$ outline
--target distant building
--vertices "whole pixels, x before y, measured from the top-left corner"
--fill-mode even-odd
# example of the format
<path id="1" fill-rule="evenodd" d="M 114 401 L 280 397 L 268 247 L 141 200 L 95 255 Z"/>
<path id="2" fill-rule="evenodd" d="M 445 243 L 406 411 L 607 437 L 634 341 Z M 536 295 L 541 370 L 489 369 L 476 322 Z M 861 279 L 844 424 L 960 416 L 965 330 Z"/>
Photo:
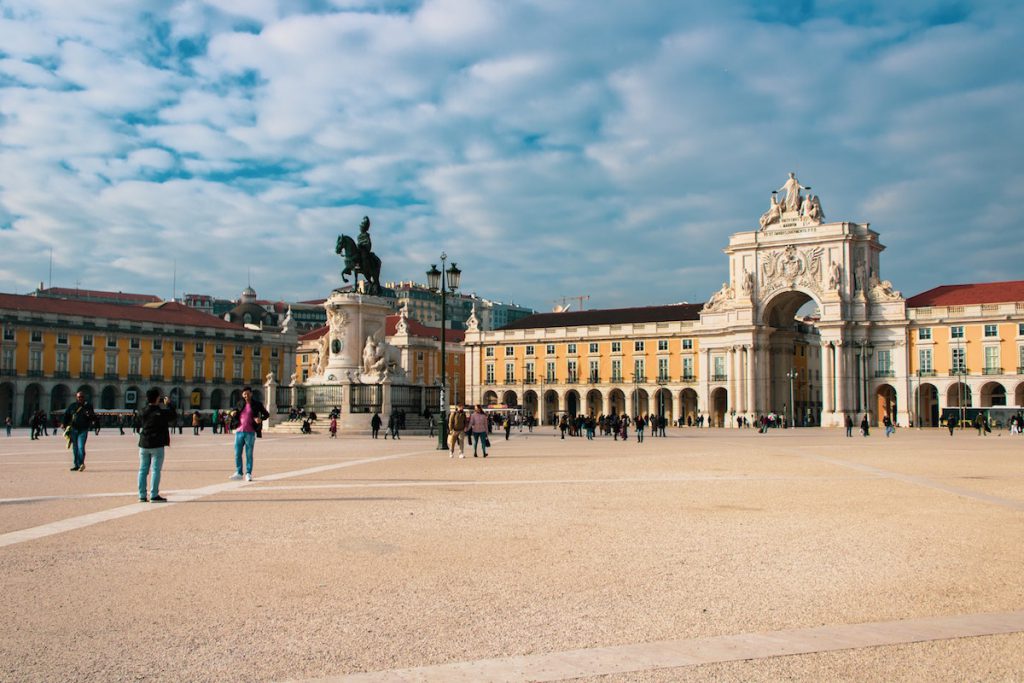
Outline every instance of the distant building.
<path id="1" fill-rule="evenodd" d="M 28 295 L 40 298 L 49 298 L 112 304 L 135 305 L 160 302 L 161 298 L 154 295 L 73 288 L 54 287 L 44 288 L 41 282 L 39 288 Z"/>
<path id="2" fill-rule="evenodd" d="M 536 313 L 533 309 L 509 303 L 489 300 L 476 295 L 457 292 L 447 297 L 445 315 L 447 328 L 465 331 L 466 323 L 475 304 L 480 327 L 483 331 L 496 329 Z M 410 318 L 420 321 L 424 324 L 440 326 L 441 314 L 441 299 L 439 294 L 422 284 L 412 281 L 386 282 L 386 287 L 394 291 L 398 308 L 407 303 Z"/>

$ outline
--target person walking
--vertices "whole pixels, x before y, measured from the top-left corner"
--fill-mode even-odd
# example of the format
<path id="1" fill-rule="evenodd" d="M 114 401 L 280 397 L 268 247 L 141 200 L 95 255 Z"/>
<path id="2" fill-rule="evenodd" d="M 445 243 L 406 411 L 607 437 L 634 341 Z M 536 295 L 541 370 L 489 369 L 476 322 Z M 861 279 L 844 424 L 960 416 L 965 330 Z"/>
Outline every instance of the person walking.
<path id="1" fill-rule="evenodd" d="M 71 471 L 85 471 L 86 443 L 90 428 L 96 421 L 96 416 L 92 406 L 85 398 L 84 392 L 78 391 L 76 395 L 76 401 L 69 406 L 65 411 L 62 422 L 66 434 L 73 452 L 73 465 Z"/>
<path id="2" fill-rule="evenodd" d="M 387 439 L 389 432 L 393 440 L 399 440 L 400 419 L 398 415 L 394 412 L 389 414 L 387 429 L 388 428 L 384 438 Z"/>
<path id="3" fill-rule="evenodd" d="M 506 416 L 504 424 L 505 440 L 509 440 L 510 436 L 510 433 L 512 425 L 512 421 L 510 416 Z"/>
<path id="4" fill-rule="evenodd" d="M 478 457 L 477 451 L 479 443 L 482 449 L 484 458 L 488 457 L 487 448 L 488 442 L 487 438 L 488 424 L 488 416 L 483 412 L 481 404 L 477 404 L 473 412 L 469 418 L 469 425 L 473 440 L 474 457 Z"/>
<path id="5" fill-rule="evenodd" d="M 5 419 L 6 436 L 10 437 L 12 433 L 12 419 L 9 415 Z"/>
<path id="6" fill-rule="evenodd" d="M 245 454 L 245 470 L 244 477 L 246 481 L 252 481 L 253 459 L 253 452 L 257 436 L 261 436 L 262 422 L 270 416 L 264 405 L 253 397 L 252 387 L 246 386 L 242 392 L 242 400 L 231 413 L 232 420 L 231 427 L 235 433 L 234 447 L 235 459 L 235 473 L 231 475 L 230 479 L 237 480 L 243 478 L 243 467 L 242 454 L 244 448 Z"/>
<path id="7" fill-rule="evenodd" d="M 950 436 L 953 436 L 957 423 L 957 419 L 955 416 L 951 416 L 946 423 Z"/>
<path id="8" fill-rule="evenodd" d="M 860 426 L 863 436 L 865 437 L 869 436 L 869 428 L 870 428 L 868 415 L 865 412 L 865 414 L 861 421 Z"/>
<path id="9" fill-rule="evenodd" d="M 885 428 L 885 435 L 887 439 L 890 436 L 895 433 L 895 428 L 892 420 L 890 416 L 886 415 L 883 419 L 883 424 Z"/>
<path id="10" fill-rule="evenodd" d="M 845 428 L 847 437 L 852 437 L 853 422 L 852 417 L 848 414 L 846 414 L 844 420 Z"/>
<path id="11" fill-rule="evenodd" d="M 149 482 L 149 502 L 158 503 L 167 501 L 159 493 L 162 468 L 166 448 L 170 442 L 170 426 L 176 418 L 175 411 L 167 397 L 161 400 L 159 388 L 151 388 L 146 392 L 147 405 L 142 413 L 140 434 L 138 443 L 140 462 L 138 477 L 139 502 L 147 502 L 147 481 L 152 470 L 152 476 Z"/>
<path id="12" fill-rule="evenodd" d="M 634 420 L 634 427 L 636 434 L 638 443 L 642 443 L 644 440 L 644 431 L 646 423 L 645 418 L 641 415 L 637 415 Z"/>
<path id="13" fill-rule="evenodd" d="M 193 435 L 200 435 L 201 417 L 199 411 L 194 411 L 191 417 L 191 422 L 193 430 Z"/>
<path id="14" fill-rule="evenodd" d="M 450 452 L 450 458 L 453 458 L 456 444 L 458 445 L 460 453 L 460 459 L 465 457 L 464 452 L 467 420 L 464 409 L 464 404 L 460 403 L 455 410 L 448 417 L 448 444 Z"/>
<path id="15" fill-rule="evenodd" d="M 337 438 L 338 423 L 336 417 L 331 417 L 330 422 L 329 430 L 330 434 L 330 438 Z"/>
<path id="16" fill-rule="evenodd" d="M 380 416 L 378 412 L 374 412 L 374 413 L 371 419 L 371 424 L 372 438 L 377 440 L 380 429 L 382 425 L 382 421 Z"/>

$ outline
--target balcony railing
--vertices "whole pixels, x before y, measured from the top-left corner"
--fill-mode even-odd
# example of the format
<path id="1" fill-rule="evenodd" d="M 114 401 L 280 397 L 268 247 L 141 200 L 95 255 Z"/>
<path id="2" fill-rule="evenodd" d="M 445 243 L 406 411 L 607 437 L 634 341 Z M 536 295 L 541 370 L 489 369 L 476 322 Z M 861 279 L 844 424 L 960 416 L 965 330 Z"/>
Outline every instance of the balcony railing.
<path id="1" fill-rule="evenodd" d="M 664 375 L 658 375 L 656 382 L 660 384 L 661 383 L 666 383 L 670 381 L 671 381 L 670 376 L 666 374 Z"/>
<path id="2" fill-rule="evenodd" d="M 135 373 L 129 373 L 127 376 L 127 381 L 138 382 L 142 381 L 142 378 L 141 374 Z"/>
<path id="3" fill-rule="evenodd" d="M 231 384 L 240 386 L 245 384 L 243 383 L 245 383 L 243 379 L 239 377 L 235 377 L 231 379 Z"/>
<path id="4" fill-rule="evenodd" d="M 875 371 L 875 378 L 891 378 L 895 376 L 894 371 L 890 369 L 888 370 L 880 369 Z"/>
<path id="5" fill-rule="evenodd" d="M 491 386 L 495 385 L 495 381 L 493 379 L 491 380 L 484 380 L 483 384 L 486 386 Z"/>
<path id="6" fill-rule="evenodd" d="M 29 377 L 43 377 L 43 371 L 40 369 L 29 369 L 27 375 Z"/>
<path id="7" fill-rule="evenodd" d="M 163 380 L 163 375 L 161 374 L 151 374 L 149 378 L 151 382 L 152 381 L 157 382 L 162 382 Z"/>
<path id="8" fill-rule="evenodd" d="M 536 377 L 532 376 L 527 376 L 525 380 L 524 379 L 524 384 L 531 385 L 537 384 L 536 383 Z"/>
<path id="9" fill-rule="evenodd" d="M 1024 374 L 1024 366 L 1018 366 L 1017 369 L 1017 374 Z"/>
<path id="10" fill-rule="evenodd" d="M 171 379 L 172 383 L 178 384 L 179 383 L 184 383 L 186 378 L 182 375 L 173 375 Z"/>
<path id="11" fill-rule="evenodd" d="M 921 370 L 917 373 L 919 377 L 935 377 L 937 373 L 933 370 Z"/>
<path id="12" fill-rule="evenodd" d="M 634 384 L 646 383 L 647 379 L 645 375 L 641 376 L 634 376 L 633 381 Z"/>
<path id="13" fill-rule="evenodd" d="M 54 371 L 53 376 L 55 378 L 62 379 L 66 379 L 70 378 L 70 372 L 66 370 L 61 370 L 59 371 Z"/>
<path id="14" fill-rule="evenodd" d="M 590 375 L 588 378 L 588 383 L 593 384 L 597 384 L 601 382 L 600 376 L 598 375 Z"/>
<path id="15" fill-rule="evenodd" d="M 117 372 L 105 372 L 103 377 L 105 380 L 116 381 L 120 379 Z"/>
<path id="16" fill-rule="evenodd" d="M 623 378 L 620 376 L 615 376 L 613 375 L 610 379 L 610 383 L 615 384 L 619 384 L 623 383 Z"/>
<path id="17" fill-rule="evenodd" d="M 999 375 L 1003 374 L 1003 369 L 1000 367 L 987 367 L 983 369 L 983 375 Z"/>
<path id="18" fill-rule="evenodd" d="M 206 382 L 205 376 L 193 376 L 190 381 L 194 384 L 201 384 Z"/>
<path id="19" fill-rule="evenodd" d="M 574 384 L 578 383 L 579 379 L 577 375 L 571 375 L 567 377 L 566 382 L 568 384 Z"/>
<path id="20" fill-rule="evenodd" d="M 948 375 L 952 377 L 952 376 L 965 375 L 969 374 L 969 370 L 965 367 L 961 367 L 957 368 L 953 368 L 949 370 Z"/>
<path id="21" fill-rule="evenodd" d="M 721 381 L 727 381 L 728 378 L 726 374 L 713 374 L 711 378 L 712 381 L 720 382 Z"/>
<path id="22" fill-rule="evenodd" d="M 692 374 L 685 374 L 680 377 L 681 382 L 691 383 L 696 382 L 696 376 Z"/>
<path id="23" fill-rule="evenodd" d="M 79 376 L 82 379 L 94 379 L 95 376 L 93 371 L 82 371 Z"/>
<path id="24" fill-rule="evenodd" d="M 504 381 L 505 386 L 506 385 L 513 385 L 518 384 L 518 383 L 515 378 L 516 377 L 506 377 Z"/>
<path id="25" fill-rule="evenodd" d="M 215 376 L 212 380 L 213 383 L 224 383 L 224 377 L 220 376 Z"/>

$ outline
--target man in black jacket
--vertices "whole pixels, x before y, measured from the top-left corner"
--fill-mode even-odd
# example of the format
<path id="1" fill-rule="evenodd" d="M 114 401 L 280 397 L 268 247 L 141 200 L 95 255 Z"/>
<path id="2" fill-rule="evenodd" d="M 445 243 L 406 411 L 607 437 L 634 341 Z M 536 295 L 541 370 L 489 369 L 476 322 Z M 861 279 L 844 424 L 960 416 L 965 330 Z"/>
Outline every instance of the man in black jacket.
<path id="1" fill-rule="evenodd" d="M 147 502 L 147 480 L 152 466 L 152 474 L 149 501 L 154 503 L 167 501 L 158 494 L 165 448 L 170 443 L 169 428 L 176 418 L 175 410 L 166 396 L 161 403 L 159 388 L 150 388 L 146 395 L 148 404 L 141 414 L 141 425 L 139 442 L 140 464 L 138 479 L 139 502 Z"/>
<path id="2" fill-rule="evenodd" d="M 92 405 L 86 401 L 83 392 L 79 391 L 76 395 L 76 402 L 71 404 L 66 410 L 63 417 L 62 425 L 65 429 L 73 454 L 74 462 L 71 471 L 85 471 L 85 447 L 89 431 L 96 421 L 96 417 Z"/>
<path id="3" fill-rule="evenodd" d="M 242 453 L 244 448 L 246 457 L 245 462 L 246 466 L 245 477 L 246 481 L 251 481 L 253 465 L 253 451 L 256 437 L 261 436 L 262 422 L 270 417 L 268 412 L 262 403 L 254 398 L 251 387 L 245 386 L 242 392 L 243 401 L 231 412 L 231 427 L 235 432 L 235 440 L 234 444 L 236 472 L 229 479 L 242 479 Z"/>

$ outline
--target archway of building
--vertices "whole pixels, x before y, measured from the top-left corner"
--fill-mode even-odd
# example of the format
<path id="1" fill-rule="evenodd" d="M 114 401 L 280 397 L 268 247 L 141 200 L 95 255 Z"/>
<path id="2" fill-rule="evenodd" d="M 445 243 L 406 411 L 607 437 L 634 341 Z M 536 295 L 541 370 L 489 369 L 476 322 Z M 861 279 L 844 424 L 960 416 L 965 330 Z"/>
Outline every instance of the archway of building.
<path id="1" fill-rule="evenodd" d="M 760 375 L 767 378 L 767 394 L 756 399 L 757 406 L 748 407 L 748 411 L 774 412 L 792 419 L 797 424 L 822 425 L 822 372 L 820 334 L 810 318 L 815 306 L 820 311 L 820 302 L 808 292 L 793 289 L 779 292 L 764 305 L 761 318 L 768 331 L 762 343 L 766 350 L 767 367 L 761 369 Z"/>
<path id="2" fill-rule="evenodd" d="M 85 401 L 90 403 L 94 403 L 94 392 L 93 388 L 89 385 L 85 384 L 78 387 L 75 393 L 82 393 Z"/>
<path id="3" fill-rule="evenodd" d="M 114 409 L 117 407 L 117 403 L 119 396 L 117 387 L 112 385 L 108 385 L 101 391 L 100 406 L 101 409 Z"/>
<path id="4" fill-rule="evenodd" d="M 125 391 L 124 400 L 124 406 L 128 409 L 135 409 L 146 402 L 145 397 L 138 386 L 132 385 Z"/>
<path id="5" fill-rule="evenodd" d="M 26 387 L 24 394 L 23 407 L 23 413 L 20 421 L 22 425 L 27 425 L 32 415 L 40 410 L 43 390 L 41 386 L 37 383 L 32 383 Z"/>
<path id="6" fill-rule="evenodd" d="M 723 427 L 725 423 L 728 400 L 728 394 L 727 389 L 720 387 L 713 390 L 710 397 L 711 409 L 711 413 L 709 417 L 712 426 Z"/>
<path id="7" fill-rule="evenodd" d="M 698 394 L 693 388 L 687 388 L 680 391 L 681 411 L 681 418 L 687 426 L 695 425 L 699 410 Z"/>
<path id="8" fill-rule="evenodd" d="M 507 406 L 512 407 L 518 407 L 519 405 L 517 393 L 516 391 L 508 390 L 503 393 L 502 399 L 502 403 Z"/>
<path id="9" fill-rule="evenodd" d="M 875 392 L 875 406 L 872 416 L 872 420 L 875 425 L 881 424 L 885 416 L 889 416 L 891 420 L 895 423 L 897 419 L 897 410 L 898 410 L 896 390 L 890 384 L 883 384 L 878 386 Z"/>
<path id="10" fill-rule="evenodd" d="M 915 410 L 914 410 L 916 425 L 922 426 L 935 427 L 939 426 L 939 408 L 938 391 L 936 387 L 929 383 L 925 383 L 917 388 L 915 396 Z"/>
<path id="11" fill-rule="evenodd" d="M 580 400 L 580 396 L 576 390 L 568 390 L 565 395 L 565 411 L 568 416 L 574 417 L 579 413 L 581 405 Z"/>
<path id="12" fill-rule="evenodd" d="M 558 403 L 558 393 L 554 390 L 548 390 L 544 392 L 542 412 L 542 424 L 553 424 L 553 420 L 557 419 Z"/>
<path id="13" fill-rule="evenodd" d="M 1015 390 L 1015 399 L 1014 404 L 1018 407 L 1024 407 L 1024 382 L 1020 382 L 1017 386 Z"/>
<path id="14" fill-rule="evenodd" d="M 603 398 L 601 392 L 596 389 L 592 389 L 587 392 L 586 403 L 586 413 L 588 416 L 599 417 L 603 412 Z"/>
<path id="15" fill-rule="evenodd" d="M 609 402 L 611 410 L 609 414 L 619 415 L 620 416 L 625 414 L 626 410 L 625 393 L 620 389 L 612 389 L 609 395 Z"/>
<path id="16" fill-rule="evenodd" d="M 661 388 L 654 393 L 653 403 L 655 414 L 666 419 L 670 423 L 675 421 L 674 409 L 671 392 L 667 389 Z"/>
<path id="17" fill-rule="evenodd" d="M 204 391 L 199 388 L 193 388 L 189 395 L 189 405 L 191 410 L 198 410 L 203 408 Z"/>
<path id="18" fill-rule="evenodd" d="M 635 388 L 631 394 L 633 401 L 631 418 L 632 416 L 634 418 L 641 415 L 646 415 L 650 413 L 649 405 L 650 403 L 647 391 L 641 388 Z"/>
<path id="19" fill-rule="evenodd" d="M 231 392 L 230 398 L 230 407 L 237 406 L 243 399 L 241 390 L 236 389 Z M 173 397 L 177 389 L 173 389 L 171 393 L 173 402 Z"/>
<path id="20" fill-rule="evenodd" d="M 178 387 L 173 387 L 170 391 L 168 396 L 172 405 L 178 410 L 180 411 L 186 408 L 182 398 L 184 398 L 182 390 Z M 232 403 L 236 406 L 242 400 L 241 395 L 241 390 L 237 390 L 233 393 L 237 393 L 238 399 Z"/>
<path id="21" fill-rule="evenodd" d="M 253 385 L 252 390 L 252 398 L 257 401 L 264 402 L 263 394 L 261 389 Z"/>
<path id="22" fill-rule="evenodd" d="M 498 400 L 496 392 L 489 390 L 483 394 L 482 400 L 484 407 L 497 404 Z"/>
<path id="23" fill-rule="evenodd" d="M 969 385 L 961 382 L 952 383 L 947 389 L 946 394 L 946 407 L 972 407 L 972 393 Z"/>
<path id="24" fill-rule="evenodd" d="M 215 389 L 211 391 L 210 400 L 210 408 L 216 410 L 220 410 L 223 406 L 223 391 L 220 389 Z"/>
<path id="25" fill-rule="evenodd" d="M 987 383 L 981 387 L 980 396 L 980 407 L 998 407 L 1007 405 L 1007 393 L 1005 388 L 998 382 L 993 381 Z"/>
<path id="26" fill-rule="evenodd" d="M 524 416 L 537 419 L 538 401 L 537 393 L 532 390 L 526 390 L 524 397 Z"/>
<path id="27" fill-rule="evenodd" d="M 0 417 L 5 418 L 10 417 L 13 424 L 15 421 L 16 417 L 13 413 L 14 409 L 14 403 L 15 389 L 14 385 L 8 382 L 5 382 L 0 385 Z"/>
<path id="28" fill-rule="evenodd" d="M 51 389 L 50 406 L 50 411 L 55 411 L 64 410 L 71 404 L 71 399 L 70 388 L 63 384 L 58 384 Z"/>

